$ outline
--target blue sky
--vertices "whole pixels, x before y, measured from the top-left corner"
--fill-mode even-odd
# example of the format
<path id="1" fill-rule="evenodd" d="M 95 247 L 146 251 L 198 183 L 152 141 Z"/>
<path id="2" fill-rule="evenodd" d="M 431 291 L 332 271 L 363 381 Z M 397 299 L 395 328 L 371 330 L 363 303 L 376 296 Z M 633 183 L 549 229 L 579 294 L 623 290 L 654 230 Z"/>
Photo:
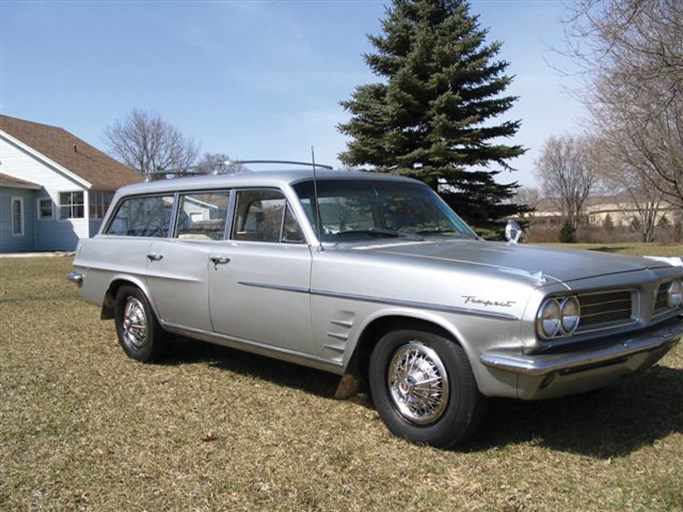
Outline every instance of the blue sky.
<path id="1" fill-rule="evenodd" d="M 202 152 L 225 153 L 236 159 L 280 159 L 309 160 L 312 145 L 318 162 L 338 165 L 337 154 L 345 148 L 345 139 L 335 127 L 349 118 L 338 102 L 349 98 L 356 86 L 376 80 L 362 60 L 362 54 L 373 51 L 366 34 L 380 34 L 387 1 L 363 0 L 186 1 L 84 0 L 64 1 L 0 0 L 0 113 L 60 127 L 105 150 L 104 130 L 116 120 L 126 118 L 134 108 L 154 111 L 201 145 Z M 518 172 L 502 174 L 500 182 L 518 181 L 527 186 L 536 185 L 532 166 L 547 137 L 577 131 L 583 110 L 564 90 L 574 85 L 551 69 L 547 61 L 563 66 L 561 57 L 548 48 L 561 44 L 564 8 L 561 0 L 472 0 L 470 13 L 479 15 L 480 26 L 489 29 L 489 41 L 503 41 L 500 57 L 510 62 L 509 74 L 517 76 L 508 92 L 521 98 L 505 119 L 522 119 L 522 127 L 514 141 L 530 149 L 526 155 L 511 162 Z"/>

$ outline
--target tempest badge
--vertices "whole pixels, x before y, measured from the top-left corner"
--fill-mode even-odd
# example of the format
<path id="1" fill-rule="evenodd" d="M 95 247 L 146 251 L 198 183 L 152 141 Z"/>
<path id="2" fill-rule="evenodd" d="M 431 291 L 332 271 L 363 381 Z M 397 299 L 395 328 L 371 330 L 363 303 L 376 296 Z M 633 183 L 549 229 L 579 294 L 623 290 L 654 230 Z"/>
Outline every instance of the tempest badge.
<path id="1" fill-rule="evenodd" d="M 494 300 L 480 299 L 474 296 L 462 296 L 465 300 L 465 304 L 473 304 L 480 305 L 486 307 L 504 307 L 509 308 L 513 306 L 517 301 L 500 301 Z"/>

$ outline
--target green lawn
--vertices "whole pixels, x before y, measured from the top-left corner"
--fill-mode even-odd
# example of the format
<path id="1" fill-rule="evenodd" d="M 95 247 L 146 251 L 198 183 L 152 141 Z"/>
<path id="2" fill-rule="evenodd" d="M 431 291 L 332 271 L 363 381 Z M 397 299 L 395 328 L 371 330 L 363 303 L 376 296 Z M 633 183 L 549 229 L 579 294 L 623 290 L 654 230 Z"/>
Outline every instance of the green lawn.
<path id="1" fill-rule="evenodd" d="M 213 346 L 177 341 L 174 356 L 162 365 L 143 365 L 126 358 L 116 343 L 113 323 L 100 321 L 98 308 L 83 303 L 65 277 L 70 268 L 71 258 L 0 259 L 0 510 L 182 511 L 249 510 L 382 511 L 386 510 L 549 511 L 682 511 L 683 505 L 683 346 L 679 345 L 655 368 L 605 392 L 544 402 L 493 401 L 483 430 L 471 445 L 453 452 L 412 445 L 389 434 L 364 394 L 346 402 L 332 399 L 337 379 L 327 374 Z"/>

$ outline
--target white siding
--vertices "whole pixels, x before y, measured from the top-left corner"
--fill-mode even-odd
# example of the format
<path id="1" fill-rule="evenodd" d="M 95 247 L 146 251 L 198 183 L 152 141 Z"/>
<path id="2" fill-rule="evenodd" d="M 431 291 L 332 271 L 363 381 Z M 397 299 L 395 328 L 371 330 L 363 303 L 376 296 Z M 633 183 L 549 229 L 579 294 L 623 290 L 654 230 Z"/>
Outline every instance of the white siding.
<path id="1" fill-rule="evenodd" d="M 50 196 L 55 206 L 55 220 L 36 221 L 37 250 L 74 250 L 79 238 L 86 238 L 91 235 L 87 202 L 85 208 L 85 219 L 59 219 L 59 192 L 86 191 L 86 187 L 75 179 L 65 174 L 58 168 L 43 161 L 5 137 L 0 135 L 0 173 L 37 184 L 42 185 L 43 189 L 36 194 L 43 197 Z"/>
<path id="2" fill-rule="evenodd" d="M 21 252 L 32 251 L 36 250 L 35 243 L 36 234 L 34 229 L 36 213 L 35 210 L 35 191 L 31 190 L 8 188 L 2 187 L 0 190 L 0 253 Z M 23 235 L 17 236 L 13 235 L 12 230 L 12 199 L 20 199 L 23 203 L 23 226 L 24 228 Z"/>

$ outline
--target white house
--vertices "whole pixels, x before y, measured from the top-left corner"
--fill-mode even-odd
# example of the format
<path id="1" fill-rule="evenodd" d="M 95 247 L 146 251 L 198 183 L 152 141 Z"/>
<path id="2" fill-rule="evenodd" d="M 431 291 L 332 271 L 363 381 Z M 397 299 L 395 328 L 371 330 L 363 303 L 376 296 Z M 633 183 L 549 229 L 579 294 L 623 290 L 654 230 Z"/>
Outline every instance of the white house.
<path id="1" fill-rule="evenodd" d="M 115 190 L 122 186 L 142 181 L 140 175 L 62 128 L 45 125 L 0 115 L 0 253 L 33 251 L 74 250 L 79 239 L 93 236 L 97 232 Z"/>
<path id="2" fill-rule="evenodd" d="M 639 208 L 629 194 L 623 192 L 610 196 L 592 196 L 587 198 L 583 206 L 581 214 L 581 222 L 591 226 L 603 226 L 608 216 L 614 227 L 628 226 L 640 216 Z M 538 202 L 535 211 L 526 216 L 531 223 L 537 226 L 561 226 L 564 219 L 557 199 L 546 198 Z M 670 225 L 683 220 L 683 211 L 667 201 L 662 200 L 658 205 L 655 220 L 655 224 L 665 218 Z"/>

